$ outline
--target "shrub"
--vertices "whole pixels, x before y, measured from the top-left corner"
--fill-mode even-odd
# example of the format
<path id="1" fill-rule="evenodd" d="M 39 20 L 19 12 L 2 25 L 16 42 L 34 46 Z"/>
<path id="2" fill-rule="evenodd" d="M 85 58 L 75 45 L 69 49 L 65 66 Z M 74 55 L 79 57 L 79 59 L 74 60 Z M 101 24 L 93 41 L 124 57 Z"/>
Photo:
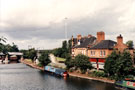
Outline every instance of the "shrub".
<path id="1" fill-rule="evenodd" d="M 38 65 L 39 67 L 43 67 L 43 66 L 40 62 Z"/>
<path id="2" fill-rule="evenodd" d="M 92 65 L 89 60 L 89 57 L 88 57 L 84 55 L 79 54 L 79 55 L 76 56 L 74 62 L 75 60 L 74 64 L 75 62 L 75 67 L 80 68 L 81 72 L 84 73 L 88 70 L 86 69 L 91 69 L 92 67 Z"/>
<path id="3" fill-rule="evenodd" d="M 93 71 L 92 75 L 96 77 L 105 77 L 106 76 L 104 72 L 98 71 Z"/>

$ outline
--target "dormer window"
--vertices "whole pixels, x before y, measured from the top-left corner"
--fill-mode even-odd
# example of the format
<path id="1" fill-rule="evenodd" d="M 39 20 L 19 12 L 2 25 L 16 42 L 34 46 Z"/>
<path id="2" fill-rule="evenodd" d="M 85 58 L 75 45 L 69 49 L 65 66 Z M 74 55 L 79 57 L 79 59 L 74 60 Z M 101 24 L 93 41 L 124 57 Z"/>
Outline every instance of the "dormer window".
<path id="1" fill-rule="evenodd" d="M 78 45 L 80 45 L 80 40 L 78 40 Z"/>

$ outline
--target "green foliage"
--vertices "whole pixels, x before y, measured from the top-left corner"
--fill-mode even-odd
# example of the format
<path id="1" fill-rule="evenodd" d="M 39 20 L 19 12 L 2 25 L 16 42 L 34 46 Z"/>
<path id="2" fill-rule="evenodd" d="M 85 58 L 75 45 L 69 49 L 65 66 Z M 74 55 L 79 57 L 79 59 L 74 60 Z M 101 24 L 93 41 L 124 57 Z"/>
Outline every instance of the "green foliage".
<path id="1" fill-rule="evenodd" d="M 67 41 L 63 41 L 62 46 L 61 48 L 57 48 L 52 51 L 53 54 L 58 57 L 66 58 L 66 55 L 69 53 L 71 53 L 71 40 L 69 40 L 67 44 Z"/>
<path id="2" fill-rule="evenodd" d="M 108 74 L 110 76 L 115 75 L 116 71 L 115 71 L 117 67 L 116 64 L 116 63 L 118 60 L 120 56 L 121 55 L 116 53 L 118 52 L 114 51 L 113 50 L 112 54 L 107 57 L 106 60 L 104 67 L 104 72 Z"/>
<path id="3" fill-rule="evenodd" d="M 88 57 L 84 55 L 80 54 L 76 56 L 75 59 L 75 65 L 78 69 L 79 67 L 82 73 L 86 72 L 87 69 L 91 69 L 92 67 L 92 65 L 89 60 L 89 57 Z"/>
<path id="4" fill-rule="evenodd" d="M 133 53 L 133 64 L 135 68 L 135 50 Z"/>
<path id="5" fill-rule="evenodd" d="M 37 51 L 33 48 L 31 49 L 29 49 L 27 53 L 28 54 L 28 58 L 31 59 L 32 59 L 32 62 L 36 56 L 37 58 L 36 54 L 37 56 Z"/>
<path id="6" fill-rule="evenodd" d="M 63 52 L 62 53 L 62 48 L 57 48 L 52 51 L 52 52 L 55 56 L 60 57 L 61 57 L 61 56 Z"/>
<path id="7" fill-rule="evenodd" d="M 72 40 L 69 40 L 68 43 L 68 52 L 71 53 L 72 45 Z"/>
<path id="8" fill-rule="evenodd" d="M 18 46 L 13 43 L 12 47 L 11 52 L 19 52 Z"/>
<path id="9" fill-rule="evenodd" d="M 65 63 L 66 67 L 68 70 L 73 67 L 74 67 L 74 63 L 76 63 L 74 61 L 76 60 L 72 60 L 71 55 L 69 54 L 67 54 Z"/>
<path id="10" fill-rule="evenodd" d="M 133 48 L 134 45 L 132 40 L 130 40 L 126 42 L 126 44 L 129 48 Z"/>
<path id="11" fill-rule="evenodd" d="M 120 59 L 119 57 L 117 64 L 116 62 L 117 69 L 116 67 L 116 72 L 118 77 L 121 77 L 121 79 L 125 78 L 125 76 L 133 74 L 133 72 L 132 72 L 134 69 L 131 56 L 129 52 L 124 51 L 121 55 Z"/>
<path id="12" fill-rule="evenodd" d="M 104 72 L 98 71 L 93 71 L 92 74 L 92 76 L 97 77 L 106 77 L 106 74 Z"/>
<path id="13" fill-rule="evenodd" d="M 21 50 L 19 51 L 23 53 L 23 57 L 26 59 L 27 58 L 29 58 L 29 54 L 28 50 Z"/>
<path id="14" fill-rule="evenodd" d="M 37 56 L 37 52 L 33 47 L 32 49 L 26 50 L 20 50 L 20 53 L 21 51 L 24 55 L 23 54 L 24 58 L 32 59 L 33 62 L 34 58 L 38 57 Z"/>
<path id="15" fill-rule="evenodd" d="M 45 66 L 49 64 L 51 62 L 49 57 L 49 53 L 45 51 L 46 52 L 43 52 L 39 58 L 39 61 L 41 65 Z"/>
<path id="16" fill-rule="evenodd" d="M 13 45 L 8 44 L 6 45 L 5 45 L 1 43 L 0 44 L 0 52 L 2 52 L 6 54 L 8 52 L 19 52 L 19 50 L 17 46 L 17 44 L 16 46 L 13 42 Z"/>
<path id="17" fill-rule="evenodd" d="M 7 39 L 6 38 L 2 36 L 1 38 L 0 36 L 0 44 L 8 42 L 7 41 Z"/>
<path id="18" fill-rule="evenodd" d="M 40 62 L 38 65 L 39 67 L 43 67 L 43 66 Z"/>
<path id="19" fill-rule="evenodd" d="M 127 76 L 130 75 L 134 75 L 135 74 L 134 71 L 135 69 L 134 69 L 131 56 L 129 52 L 125 51 L 124 52 L 119 54 L 120 53 L 117 53 L 114 51 L 115 52 L 111 52 L 113 53 L 109 56 L 108 57 L 106 60 L 104 68 L 105 73 L 110 77 L 114 79 L 119 80 L 123 79 Z"/>
<path id="20" fill-rule="evenodd" d="M 63 41 L 62 45 L 62 49 L 64 52 L 68 52 L 67 48 L 68 46 L 67 45 L 67 41 Z"/>

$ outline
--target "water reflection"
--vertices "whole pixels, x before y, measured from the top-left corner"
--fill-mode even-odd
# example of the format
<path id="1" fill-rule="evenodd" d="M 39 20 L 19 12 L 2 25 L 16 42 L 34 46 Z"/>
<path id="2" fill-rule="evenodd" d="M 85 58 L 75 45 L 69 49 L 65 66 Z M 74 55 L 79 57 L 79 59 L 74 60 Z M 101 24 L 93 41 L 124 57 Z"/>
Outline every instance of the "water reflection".
<path id="1" fill-rule="evenodd" d="M 59 77 L 49 73 L 40 71 L 41 70 L 34 69 L 23 64 L 10 64 L 8 65 L 0 65 L 0 90 L 117 90 L 114 85 L 100 82 L 96 81 L 89 80 L 83 79 L 72 77 L 70 77 L 65 79 L 61 77 Z"/>

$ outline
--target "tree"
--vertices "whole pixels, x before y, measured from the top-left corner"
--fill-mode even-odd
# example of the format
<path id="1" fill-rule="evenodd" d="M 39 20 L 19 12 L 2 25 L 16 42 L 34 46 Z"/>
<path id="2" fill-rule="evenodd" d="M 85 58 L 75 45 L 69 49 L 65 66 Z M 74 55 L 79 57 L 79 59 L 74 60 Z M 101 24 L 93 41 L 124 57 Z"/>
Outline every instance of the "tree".
<path id="1" fill-rule="evenodd" d="M 28 50 L 21 50 L 19 51 L 23 53 L 23 57 L 25 58 L 29 58 L 29 54 Z"/>
<path id="2" fill-rule="evenodd" d="M 130 75 L 134 75 L 134 69 L 132 61 L 132 58 L 130 53 L 126 51 L 124 51 L 121 55 L 121 56 L 117 62 L 116 65 L 117 66 L 116 71 L 118 79 L 123 79 L 127 76 Z"/>
<path id="3" fill-rule="evenodd" d="M 62 58 L 66 58 L 66 56 L 68 52 L 68 46 L 67 41 L 63 41 L 62 46 L 62 52 L 61 56 Z"/>
<path id="4" fill-rule="evenodd" d="M 116 53 L 116 51 L 113 51 L 115 52 L 111 52 L 113 53 L 107 57 L 104 68 L 105 73 L 110 77 L 111 77 L 116 80 L 121 80 L 125 78 L 129 75 L 134 75 L 135 68 L 133 66 L 132 60 L 131 56 L 129 52 L 125 51 L 122 53 Z"/>
<path id="5" fill-rule="evenodd" d="M 72 59 L 71 54 L 67 54 L 65 63 L 66 67 L 68 70 L 73 67 L 74 67 L 74 63 L 76 62 L 73 61 L 76 61 Z"/>
<path id="6" fill-rule="evenodd" d="M 42 66 L 46 66 L 47 65 L 51 62 L 49 57 L 49 53 L 45 51 L 46 52 L 43 52 L 39 58 L 39 61 Z"/>
<path id="7" fill-rule="evenodd" d="M 6 43 L 7 39 L 6 38 L 2 36 L 0 39 L 0 44 L 2 44 L 2 42 Z"/>
<path id="8" fill-rule="evenodd" d="M 134 45 L 132 40 L 130 40 L 126 42 L 126 44 L 129 48 L 133 48 Z"/>
<path id="9" fill-rule="evenodd" d="M 72 45 L 72 41 L 71 38 L 68 42 L 68 53 L 72 54 L 71 53 Z"/>
<path id="10" fill-rule="evenodd" d="M 60 57 L 61 57 L 62 53 L 63 53 L 62 48 L 57 48 L 52 51 L 52 52 L 55 56 Z"/>
<path id="11" fill-rule="evenodd" d="M 29 49 L 28 52 L 28 58 L 31 59 L 32 59 L 32 62 L 37 55 L 37 51 L 33 48 L 31 49 Z"/>
<path id="12" fill-rule="evenodd" d="M 114 51 L 110 54 L 112 55 L 109 55 L 106 59 L 106 61 L 104 67 L 104 71 L 108 76 L 112 76 L 115 75 L 116 71 L 116 66 L 117 68 L 116 63 L 120 57 L 120 53 L 119 55 L 116 51 Z"/>
<path id="13" fill-rule="evenodd" d="M 18 46 L 13 43 L 12 50 L 12 52 L 19 52 Z"/>
<path id="14" fill-rule="evenodd" d="M 82 73 L 85 73 L 87 69 L 91 69 L 92 67 L 92 65 L 89 60 L 89 57 L 88 57 L 84 55 L 80 54 L 76 56 L 75 59 L 75 65 L 78 69 L 79 67 Z"/>

